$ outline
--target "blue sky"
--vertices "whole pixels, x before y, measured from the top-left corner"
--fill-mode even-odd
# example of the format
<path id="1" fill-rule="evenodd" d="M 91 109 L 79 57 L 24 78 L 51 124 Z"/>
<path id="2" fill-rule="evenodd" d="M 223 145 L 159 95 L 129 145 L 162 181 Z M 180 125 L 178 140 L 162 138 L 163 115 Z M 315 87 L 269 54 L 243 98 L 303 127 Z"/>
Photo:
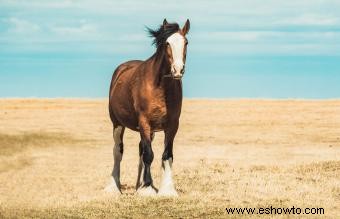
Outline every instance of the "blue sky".
<path id="1" fill-rule="evenodd" d="M 266 0 L 194 1 L 119 1 L 103 0 L 91 1 L 61 0 L 57 1 L 37 0 L 28 1 L 18 0 L 0 0 L 0 97 L 107 97 L 112 72 L 119 63 L 132 59 L 147 59 L 155 51 L 145 31 L 145 26 L 156 28 L 165 17 L 170 21 L 175 21 L 183 25 L 187 17 L 191 22 L 191 29 L 188 37 L 189 41 L 188 54 L 184 84 L 185 97 L 243 98 L 340 98 L 340 0 L 282 0 L 270 1 Z"/>

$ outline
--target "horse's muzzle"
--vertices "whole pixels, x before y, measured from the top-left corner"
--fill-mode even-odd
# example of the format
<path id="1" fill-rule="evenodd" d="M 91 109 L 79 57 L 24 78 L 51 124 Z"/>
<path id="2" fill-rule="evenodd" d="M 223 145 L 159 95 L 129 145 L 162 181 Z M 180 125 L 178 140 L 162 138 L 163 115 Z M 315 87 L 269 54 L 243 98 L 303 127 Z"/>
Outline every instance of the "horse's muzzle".
<path id="1" fill-rule="evenodd" d="M 177 73 L 172 75 L 173 79 L 178 80 L 180 80 L 183 76 L 183 74 L 181 73 Z"/>
<path id="2" fill-rule="evenodd" d="M 172 65 L 171 68 L 171 72 L 173 79 L 179 80 L 183 77 L 185 70 L 185 65 Z"/>

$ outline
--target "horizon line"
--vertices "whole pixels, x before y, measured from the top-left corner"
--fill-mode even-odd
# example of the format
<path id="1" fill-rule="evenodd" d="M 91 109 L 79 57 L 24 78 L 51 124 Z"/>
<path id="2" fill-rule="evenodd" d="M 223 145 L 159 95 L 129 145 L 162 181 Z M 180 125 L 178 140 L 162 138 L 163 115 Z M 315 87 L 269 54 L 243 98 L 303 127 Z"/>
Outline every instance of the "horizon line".
<path id="1" fill-rule="evenodd" d="M 225 97 L 221 98 L 215 97 L 183 97 L 183 100 L 218 100 L 216 101 L 221 100 L 221 101 L 226 100 L 257 100 L 270 101 L 274 100 L 281 101 L 340 101 L 340 97 L 330 98 L 305 98 L 283 97 L 276 98 L 270 97 Z M 62 99 L 69 100 L 105 100 L 109 98 L 110 97 L 0 97 L 0 100 L 64 100 Z"/>

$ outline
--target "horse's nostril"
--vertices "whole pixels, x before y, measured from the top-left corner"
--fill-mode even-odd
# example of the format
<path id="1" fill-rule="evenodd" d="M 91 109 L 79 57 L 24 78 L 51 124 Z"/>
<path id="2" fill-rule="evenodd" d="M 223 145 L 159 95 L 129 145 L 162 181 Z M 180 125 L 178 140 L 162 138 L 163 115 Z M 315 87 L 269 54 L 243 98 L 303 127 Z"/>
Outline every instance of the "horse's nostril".
<path id="1" fill-rule="evenodd" d="M 185 72 L 184 66 L 181 70 L 181 74 L 184 74 L 184 70 Z"/>

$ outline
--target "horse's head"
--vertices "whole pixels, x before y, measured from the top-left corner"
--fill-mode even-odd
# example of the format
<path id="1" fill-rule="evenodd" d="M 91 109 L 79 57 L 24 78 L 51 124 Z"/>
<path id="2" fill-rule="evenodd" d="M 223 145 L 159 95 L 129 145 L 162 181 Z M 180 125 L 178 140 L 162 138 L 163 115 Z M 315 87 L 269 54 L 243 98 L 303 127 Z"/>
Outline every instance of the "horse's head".
<path id="1" fill-rule="evenodd" d="M 176 32 L 169 36 L 166 40 L 166 58 L 170 66 L 171 75 L 172 75 L 174 79 L 181 79 L 185 71 L 186 54 L 187 50 L 188 41 L 186 37 L 186 35 L 188 32 L 190 28 L 190 22 L 188 19 L 182 29 L 180 29 Z M 166 18 L 163 23 L 163 26 L 165 26 L 165 29 L 168 24 L 166 20 Z"/>
<path id="2" fill-rule="evenodd" d="M 181 79 L 183 75 L 185 70 L 186 54 L 188 42 L 186 35 L 190 28 L 190 22 L 188 18 L 185 24 L 181 29 L 177 23 L 168 23 L 166 19 L 164 19 L 163 23 L 158 30 L 153 30 L 148 28 L 150 35 L 155 38 L 153 42 L 157 47 L 163 51 L 165 50 L 165 59 L 168 64 L 171 77 L 175 79 Z"/>

